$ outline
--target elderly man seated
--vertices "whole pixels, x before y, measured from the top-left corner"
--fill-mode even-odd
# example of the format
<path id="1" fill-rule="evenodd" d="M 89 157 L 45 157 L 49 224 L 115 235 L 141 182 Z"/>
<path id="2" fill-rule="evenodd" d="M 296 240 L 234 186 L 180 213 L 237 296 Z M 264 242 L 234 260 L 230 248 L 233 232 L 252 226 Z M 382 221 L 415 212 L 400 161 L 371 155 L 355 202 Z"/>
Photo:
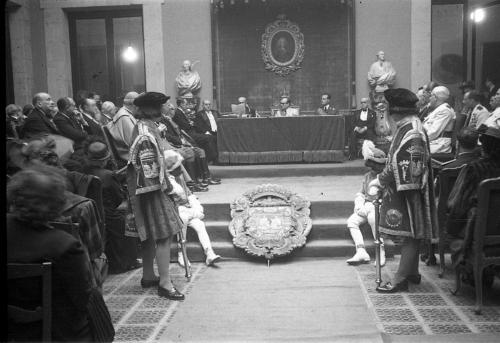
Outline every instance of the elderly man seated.
<path id="1" fill-rule="evenodd" d="M 449 90 L 443 86 L 437 86 L 432 90 L 430 98 L 430 106 L 435 109 L 423 120 L 423 126 L 427 133 L 430 144 L 430 150 L 431 154 L 440 153 L 452 153 L 451 139 L 453 132 L 454 124 L 456 116 L 454 111 L 447 102 L 450 96 Z"/>

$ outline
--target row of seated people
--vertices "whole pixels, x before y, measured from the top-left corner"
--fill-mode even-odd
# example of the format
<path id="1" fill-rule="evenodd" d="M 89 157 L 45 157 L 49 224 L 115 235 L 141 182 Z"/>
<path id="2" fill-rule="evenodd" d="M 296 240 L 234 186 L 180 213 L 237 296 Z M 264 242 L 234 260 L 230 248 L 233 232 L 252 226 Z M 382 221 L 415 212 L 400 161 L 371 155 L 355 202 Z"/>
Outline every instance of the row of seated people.
<path id="1" fill-rule="evenodd" d="M 33 108 L 25 118 L 18 105 L 7 105 L 7 137 L 28 139 L 34 136 L 44 133 L 69 138 L 64 143 L 68 146 L 66 151 L 74 151 L 67 165 L 71 170 L 80 168 L 82 145 L 86 138 L 93 135 L 104 136 L 103 128 L 109 131 L 109 143 L 113 145 L 116 162 L 121 167 L 127 164 L 132 131 L 137 121 L 134 116 L 136 108 L 133 104 L 134 99 L 139 95 L 135 92 L 129 92 L 125 97 L 123 107 L 117 110 L 113 103 L 107 101 L 102 105 L 100 110 L 95 99 L 87 97 L 80 98 L 78 106 L 72 98 L 68 97 L 59 98 L 56 105 L 48 93 L 37 93 L 33 99 Z M 203 110 L 196 114 L 195 118 L 189 117 L 186 112 L 187 104 L 186 99 L 179 99 L 177 110 L 169 103 L 165 105 L 162 130 L 173 149 L 181 153 L 184 159 L 183 164 L 190 189 L 197 192 L 208 191 L 208 186 L 219 184 L 221 180 L 211 176 L 208 164 L 217 162 L 217 111 L 212 111 L 210 107 L 210 101 L 205 101 Z"/>

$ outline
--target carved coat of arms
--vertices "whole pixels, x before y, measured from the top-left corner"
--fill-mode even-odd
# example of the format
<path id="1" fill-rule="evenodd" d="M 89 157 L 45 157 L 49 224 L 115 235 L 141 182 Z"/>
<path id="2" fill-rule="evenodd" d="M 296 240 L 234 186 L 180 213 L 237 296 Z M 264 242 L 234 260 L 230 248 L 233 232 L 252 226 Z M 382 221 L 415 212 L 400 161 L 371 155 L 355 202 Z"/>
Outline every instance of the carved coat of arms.
<path id="1" fill-rule="evenodd" d="M 312 222 L 309 216 L 310 212 L 310 202 L 304 198 L 279 185 L 263 184 L 245 193 L 231 204 L 231 214 L 232 220 L 229 226 L 229 230 L 232 236 L 234 245 L 245 250 L 249 254 L 257 256 L 264 256 L 268 261 L 277 256 L 288 255 L 293 249 L 303 246 L 306 242 L 306 238 L 312 227 Z"/>

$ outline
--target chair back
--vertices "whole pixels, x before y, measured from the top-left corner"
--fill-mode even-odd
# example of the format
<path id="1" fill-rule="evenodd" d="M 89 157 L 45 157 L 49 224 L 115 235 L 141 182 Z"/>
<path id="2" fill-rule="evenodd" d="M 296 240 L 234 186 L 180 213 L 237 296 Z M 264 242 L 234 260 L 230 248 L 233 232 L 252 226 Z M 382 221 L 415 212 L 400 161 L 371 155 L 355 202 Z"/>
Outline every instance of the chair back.
<path id="1" fill-rule="evenodd" d="M 438 175 L 439 191 L 439 197 L 437 209 L 438 220 L 439 228 L 444 229 L 447 224 L 447 202 L 452 189 L 457 179 L 462 167 L 458 167 L 456 168 L 446 168 L 441 170 Z"/>
<path id="2" fill-rule="evenodd" d="M 495 245 L 500 247 L 500 215 L 498 215 L 498 210 L 500 207 L 500 177 L 483 180 L 479 185 L 478 192 L 477 214 L 474 232 L 474 243 L 476 251 L 480 252 L 486 247 Z M 495 255 L 499 260 L 500 256 L 500 253 Z"/>
<path id="3" fill-rule="evenodd" d="M 51 272 L 52 266 L 51 262 L 46 262 L 37 264 L 13 263 L 7 263 L 7 271 L 8 281 L 27 278 L 40 277 L 42 281 L 42 293 L 41 306 L 38 306 L 35 310 L 27 309 L 14 305 L 8 304 L 8 315 L 9 319 L 16 323 L 30 323 L 42 321 L 42 342 L 50 342 L 52 333 L 52 277 Z"/>
<path id="4" fill-rule="evenodd" d="M 115 163 L 118 168 L 122 168 L 127 162 L 122 159 L 119 154 L 114 139 L 109 130 L 108 126 L 102 126 L 101 128 L 107 145 L 111 153 L 111 156 Z"/>

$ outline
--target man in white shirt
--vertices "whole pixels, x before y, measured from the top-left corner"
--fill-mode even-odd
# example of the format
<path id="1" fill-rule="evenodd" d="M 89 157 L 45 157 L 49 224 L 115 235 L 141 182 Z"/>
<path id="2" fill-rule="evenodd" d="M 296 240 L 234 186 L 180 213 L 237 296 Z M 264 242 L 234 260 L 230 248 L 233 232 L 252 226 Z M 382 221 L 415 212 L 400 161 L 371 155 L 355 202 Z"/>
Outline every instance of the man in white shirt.
<path id="1" fill-rule="evenodd" d="M 500 129 L 500 89 L 498 89 L 494 95 L 490 98 L 490 107 L 494 109 L 490 116 L 485 120 L 483 124 L 487 126 L 492 127 L 499 129 Z"/>
<path id="2" fill-rule="evenodd" d="M 203 147 L 207 153 L 207 158 L 211 157 L 211 162 L 217 162 L 218 157 L 217 150 L 217 121 L 219 116 L 219 112 L 211 109 L 211 104 L 210 100 L 204 100 L 202 104 L 203 107 L 201 111 L 197 112 L 194 121 L 194 127 L 197 132 L 205 135 L 210 138 L 208 150 L 212 152 L 212 154 L 209 153 L 205 147 Z"/>
<path id="3" fill-rule="evenodd" d="M 472 90 L 464 93 L 463 103 L 467 114 L 465 125 L 466 127 L 469 126 L 473 128 L 478 128 L 489 116 L 489 111 L 485 107 L 481 105 L 482 95 L 478 91 Z"/>
<path id="4" fill-rule="evenodd" d="M 430 150 L 431 154 L 438 153 L 452 153 L 451 140 L 456 116 L 454 111 L 448 103 L 446 102 L 450 95 L 449 90 L 443 86 L 437 86 L 432 90 L 430 98 L 430 106 L 435 109 L 423 120 L 423 127 L 427 133 L 430 144 Z"/>
<path id="5" fill-rule="evenodd" d="M 137 121 L 133 115 L 137 107 L 133 103 L 139 94 L 135 92 L 128 92 L 123 101 L 123 107 L 118 110 L 111 122 L 107 124 L 110 133 L 113 138 L 118 152 L 121 158 L 128 162 L 129 152 L 129 148 L 132 143 L 132 133 Z"/>
<path id="6" fill-rule="evenodd" d="M 290 98 L 286 97 L 282 97 L 280 103 L 280 108 L 276 113 L 276 117 L 292 116 L 296 115 L 294 111 L 290 108 L 291 103 Z"/>

